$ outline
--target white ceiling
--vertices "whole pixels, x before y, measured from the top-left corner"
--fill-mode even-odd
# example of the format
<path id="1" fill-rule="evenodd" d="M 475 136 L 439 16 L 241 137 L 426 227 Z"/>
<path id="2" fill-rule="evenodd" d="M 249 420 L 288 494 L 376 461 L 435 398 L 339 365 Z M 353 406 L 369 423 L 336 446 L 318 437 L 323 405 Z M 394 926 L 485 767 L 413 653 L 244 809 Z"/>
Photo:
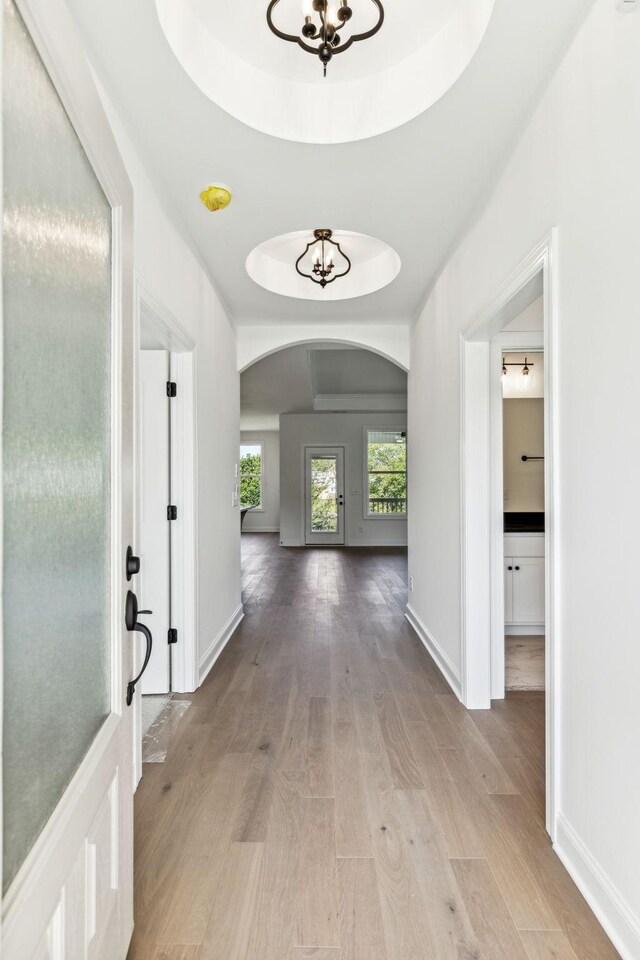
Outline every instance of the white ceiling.
<path id="1" fill-rule="evenodd" d="M 498 0 L 484 40 L 470 65 L 450 91 L 414 121 L 371 140 L 327 146 L 287 142 L 256 132 L 225 113 L 198 90 L 175 58 L 160 28 L 153 0 L 67 0 L 85 34 L 99 74 L 165 200 L 214 279 L 237 324 L 332 321 L 402 323 L 413 319 L 436 273 L 504 159 L 568 41 L 594 0 Z M 266 291 L 249 279 L 244 266 L 250 250 L 270 237 L 309 227 L 312 223 L 376 236 L 392 246 L 402 259 L 402 271 L 395 282 L 383 290 L 353 300 L 329 303 L 301 301 Z M 266 30 L 263 0 L 240 3 L 229 0 L 224 15 L 233 16 L 235 26 L 259 36 Z M 223 213 L 209 214 L 199 203 L 198 192 L 210 182 L 227 182 L 235 192 L 232 205 Z M 403 24 L 408 44 L 413 44 L 414 26 Z M 366 41 L 358 54 L 365 56 Z"/>
<path id="2" fill-rule="evenodd" d="M 280 414 L 312 412 L 319 409 L 328 410 L 406 409 L 407 374 L 396 365 L 370 351 L 350 348 L 294 346 L 277 352 L 254 364 L 241 375 L 241 427 L 247 430 L 278 429 Z"/>

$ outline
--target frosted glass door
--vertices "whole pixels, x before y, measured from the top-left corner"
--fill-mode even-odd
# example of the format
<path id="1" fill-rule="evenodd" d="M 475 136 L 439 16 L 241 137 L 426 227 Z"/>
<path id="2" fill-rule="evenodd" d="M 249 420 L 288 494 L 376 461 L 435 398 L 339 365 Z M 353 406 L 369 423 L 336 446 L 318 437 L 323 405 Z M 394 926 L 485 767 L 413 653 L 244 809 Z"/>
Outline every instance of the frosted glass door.
<path id="1" fill-rule="evenodd" d="M 13 2 L 4 0 L 3 79 L 4 194 L 3 251 L 4 372 L 3 388 L 4 572 L 4 848 L 3 885 L 6 890 L 46 823 L 110 711 L 110 600 L 111 234 L 112 210 Z"/>

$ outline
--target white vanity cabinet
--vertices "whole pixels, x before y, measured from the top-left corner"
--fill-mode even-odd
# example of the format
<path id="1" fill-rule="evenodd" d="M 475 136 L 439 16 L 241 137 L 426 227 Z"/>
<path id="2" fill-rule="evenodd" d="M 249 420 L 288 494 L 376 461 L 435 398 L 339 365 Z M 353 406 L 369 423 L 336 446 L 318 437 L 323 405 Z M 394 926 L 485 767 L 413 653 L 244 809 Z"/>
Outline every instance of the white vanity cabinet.
<path id="1" fill-rule="evenodd" d="M 532 627 L 543 628 L 545 620 L 545 577 L 544 534 L 519 534 L 505 534 L 504 540 L 505 598 L 505 627 Z"/>

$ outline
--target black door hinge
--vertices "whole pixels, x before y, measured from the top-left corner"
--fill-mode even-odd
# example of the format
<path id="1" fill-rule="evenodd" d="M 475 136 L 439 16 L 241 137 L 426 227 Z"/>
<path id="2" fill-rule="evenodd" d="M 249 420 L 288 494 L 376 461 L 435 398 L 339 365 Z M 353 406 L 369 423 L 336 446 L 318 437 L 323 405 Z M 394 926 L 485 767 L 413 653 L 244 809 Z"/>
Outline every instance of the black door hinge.
<path id="1" fill-rule="evenodd" d="M 177 519 L 177 506 L 173 505 L 167 505 L 167 520 L 171 521 Z"/>
<path id="2" fill-rule="evenodd" d="M 176 644 L 178 641 L 178 632 L 177 628 L 169 628 L 168 633 L 168 644 Z"/>
<path id="3" fill-rule="evenodd" d="M 175 398 L 177 395 L 177 384 L 169 380 L 166 385 L 167 396 L 170 398 Z"/>

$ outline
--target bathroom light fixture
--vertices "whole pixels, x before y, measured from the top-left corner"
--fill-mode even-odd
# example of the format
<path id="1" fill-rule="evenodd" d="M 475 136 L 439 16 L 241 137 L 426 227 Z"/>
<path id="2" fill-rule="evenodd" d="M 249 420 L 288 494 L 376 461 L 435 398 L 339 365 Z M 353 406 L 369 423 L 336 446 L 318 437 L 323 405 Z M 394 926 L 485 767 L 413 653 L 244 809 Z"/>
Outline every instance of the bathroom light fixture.
<path id="1" fill-rule="evenodd" d="M 526 356 L 525 357 L 523 365 L 522 361 L 516 362 L 506 362 L 503 357 L 502 366 L 502 377 L 506 376 L 508 372 L 507 368 L 513 366 L 522 367 L 522 375 L 527 378 L 530 374 L 530 368 L 535 365 L 533 363 L 529 364 Z"/>
<path id="2" fill-rule="evenodd" d="M 304 251 L 296 262 L 295 267 L 299 274 L 324 288 L 330 283 L 347 275 L 351 269 L 351 262 L 349 258 L 342 250 L 339 243 L 332 239 L 333 235 L 331 230 L 323 228 L 314 230 L 314 237 L 307 245 Z M 338 267 L 347 268 L 335 273 L 336 265 L 334 258 L 334 251 L 330 247 L 334 248 L 338 255 Z M 300 268 L 306 257 L 308 261 L 306 265 L 310 268 L 310 273 Z M 310 249 L 316 245 L 310 258 L 308 256 Z"/>
<path id="3" fill-rule="evenodd" d="M 280 0 L 270 0 L 267 10 L 267 23 L 272 32 L 281 39 L 298 44 L 302 49 L 319 57 L 326 77 L 327 66 L 334 54 L 346 51 L 355 42 L 367 39 L 375 35 L 380 29 L 384 20 L 384 10 L 381 0 L 370 0 L 378 10 L 378 20 L 373 28 L 358 34 L 352 33 L 346 40 L 340 33 L 353 16 L 353 12 L 347 0 L 303 0 L 302 5 L 303 24 L 299 35 L 290 34 L 278 29 L 273 20 L 273 13 Z M 310 41 L 318 41 L 315 47 Z"/>

